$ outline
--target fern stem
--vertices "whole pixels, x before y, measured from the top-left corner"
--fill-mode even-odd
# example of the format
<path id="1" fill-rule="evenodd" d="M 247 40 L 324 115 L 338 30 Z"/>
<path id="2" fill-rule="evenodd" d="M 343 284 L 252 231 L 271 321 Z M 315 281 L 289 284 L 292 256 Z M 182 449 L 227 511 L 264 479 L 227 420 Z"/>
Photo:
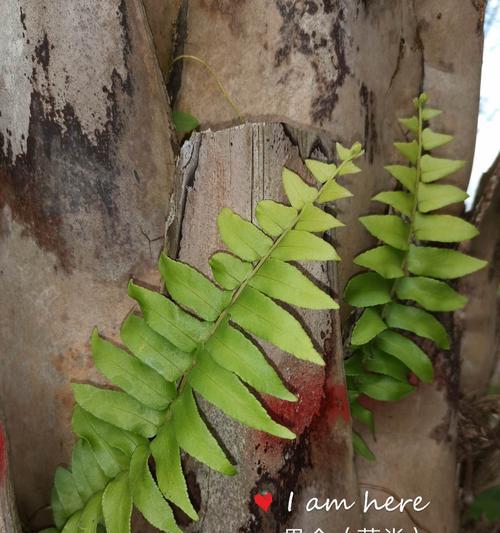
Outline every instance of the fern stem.
<path id="1" fill-rule="evenodd" d="M 422 139 L 422 127 L 423 123 L 422 114 L 422 104 L 420 96 L 418 99 L 418 124 L 417 135 L 418 151 L 416 163 L 416 173 L 414 193 L 412 209 L 409 224 L 408 240 L 407 241 L 408 246 L 402 266 L 405 277 L 409 276 L 408 267 L 408 259 L 409 249 L 414 237 L 414 228 L 415 220 L 418 204 L 418 193 L 421 176 Z"/>
<path id="2" fill-rule="evenodd" d="M 420 97 L 418 99 L 418 120 L 417 135 L 418 151 L 416 163 L 416 173 L 412 207 L 409 219 L 409 229 L 407 243 L 408 250 L 405 253 L 402 265 L 402 269 L 405 277 L 409 277 L 408 264 L 408 260 L 409 248 L 413 241 L 414 235 L 414 226 L 416 214 L 418 206 L 418 193 L 421 176 L 421 171 L 422 141 L 422 127 L 423 123 L 422 112 L 422 103 Z M 391 301 L 395 295 L 396 285 L 396 280 L 392 284 L 390 292 Z M 386 313 L 386 306 L 384 304 L 381 315 L 384 320 Z"/>

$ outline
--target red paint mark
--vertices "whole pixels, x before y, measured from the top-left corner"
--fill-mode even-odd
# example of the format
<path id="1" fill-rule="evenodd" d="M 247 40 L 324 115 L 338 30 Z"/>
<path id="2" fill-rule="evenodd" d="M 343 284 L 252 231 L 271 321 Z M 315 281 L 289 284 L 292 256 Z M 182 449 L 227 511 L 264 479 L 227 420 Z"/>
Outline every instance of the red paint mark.
<path id="1" fill-rule="evenodd" d="M 328 425 L 333 426 L 340 417 L 347 423 L 350 423 L 350 416 L 349 403 L 346 386 L 342 383 L 338 384 L 331 383 L 327 385 L 326 392 L 326 403 L 324 416 Z"/>
<path id="2" fill-rule="evenodd" d="M 272 503 L 273 497 L 271 493 L 269 492 L 265 492 L 263 493 L 259 493 L 254 496 L 254 502 L 262 509 L 266 512 L 268 512 L 270 507 Z"/>
<path id="3" fill-rule="evenodd" d="M 7 448 L 5 432 L 3 427 L 0 422 L 0 483 L 3 483 L 5 481 L 7 473 Z"/>
<path id="4" fill-rule="evenodd" d="M 298 402 L 288 402 L 269 396 L 263 396 L 262 401 L 272 418 L 288 428 L 299 437 L 320 412 L 324 394 L 324 383 L 325 377 L 323 369 L 312 369 L 305 372 L 293 379 L 290 387 L 298 398 Z M 260 450 L 260 453 L 276 452 L 280 454 L 289 441 L 260 432 L 254 432 L 254 443 L 255 450 Z"/>

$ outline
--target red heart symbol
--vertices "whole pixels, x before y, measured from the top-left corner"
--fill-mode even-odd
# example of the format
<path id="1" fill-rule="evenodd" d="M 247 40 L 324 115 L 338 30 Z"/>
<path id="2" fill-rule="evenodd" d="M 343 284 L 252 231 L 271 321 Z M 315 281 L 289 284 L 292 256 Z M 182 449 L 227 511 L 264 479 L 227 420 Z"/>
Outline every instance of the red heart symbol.
<path id="1" fill-rule="evenodd" d="M 268 512 L 273 499 L 273 495 L 269 492 L 265 492 L 267 493 L 259 493 L 254 496 L 254 502 L 262 509 L 266 512 Z"/>

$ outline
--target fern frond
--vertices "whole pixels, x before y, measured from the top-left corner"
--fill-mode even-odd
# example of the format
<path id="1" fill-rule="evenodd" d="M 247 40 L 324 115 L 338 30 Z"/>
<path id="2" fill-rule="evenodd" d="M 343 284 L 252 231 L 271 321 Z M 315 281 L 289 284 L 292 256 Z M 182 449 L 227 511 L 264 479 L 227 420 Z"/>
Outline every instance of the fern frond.
<path id="1" fill-rule="evenodd" d="M 74 448 L 71 470 L 57 469 L 52 497 L 55 524 L 59 531 L 96 531 L 98 523 L 111 533 L 130 532 L 130 516 L 134 506 L 159 530 L 174 533 L 179 531 L 169 502 L 180 508 L 195 521 L 198 516 L 190 500 L 181 464 L 182 451 L 224 475 L 235 475 L 235 469 L 199 414 L 194 394 L 199 395 L 229 416 L 247 426 L 286 439 L 296 437 L 289 429 L 275 422 L 245 384 L 260 392 L 288 401 L 297 401 L 257 346 L 234 325 L 255 337 L 271 343 L 299 359 L 323 365 L 323 359 L 299 321 L 277 302 L 281 302 L 309 309 L 336 309 L 339 305 L 290 262 L 338 260 L 338 255 L 332 245 L 317 235 L 343 224 L 320 207 L 323 203 L 350 196 L 350 192 L 337 183 L 336 177 L 360 171 L 352 162 L 363 154 L 357 142 L 349 149 L 337 145 L 340 160 L 337 166 L 307 159 L 306 165 L 319 184 L 318 188 L 305 183 L 299 175 L 285 168 L 282 177 L 290 206 L 264 199 L 255 207 L 258 227 L 227 208 L 222 209 L 217 219 L 218 231 L 229 252 L 217 252 L 209 259 L 214 282 L 189 265 L 161 254 L 159 268 L 168 296 L 130 282 L 128 293 L 139 305 L 143 316 L 129 314 L 121 328 L 122 348 L 106 340 L 93 331 L 91 343 L 94 362 L 99 371 L 120 390 L 102 389 L 85 384 L 73 384 L 76 405 L 73 416 L 73 430 L 79 438 Z M 155 477 L 148 465 L 154 459 Z"/>
<path id="2" fill-rule="evenodd" d="M 411 393 L 416 388 L 408 382 L 410 372 L 425 383 L 433 382 L 433 365 L 427 354 L 408 335 L 430 339 L 439 348 L 445 350 L 450 347 L 450 340 L 446 329 L 432 312 L 452 311 L 462 308 L 467 300 L 443 280 L 456 279 L 484 267 L 486 262 L 452 249 L 433 245 L 428 243 L 457 243 L 474 237 L 479 233 L 474 226 L 456 216 L 429 213 L 464 200 L 468 195 L 454 185 L 433 183 L 454 173 L 463 166 L 464 161 L 434 157 L 428 152 L 452 141 L 452 136 L 435 132 L 428 126 L 427 121 L 440 114 L 439 110 L 426 107 L 427 96 L 423 94 L 414 100 L 416 115 L 399 121 L 415 139 L 409 141 L 393 143 L 395 147 L 409 163 L 409 167 L 399 164 L 385 166 L 386 170 L 399 182 L 403 190 L 378 193 L 372 200 L 388 204 L 391 213 L 361 217 L 360 221 L 382 244 L 357 256 L 353 262 L 370 270 L 353 276 L 347 285 L 344 293 L 345 301 L 362 311 L 352 331 L 345 368 L 353 417 L 373 429 L 373 413 L 359 403 L 360 396 L 365 395 L 377 400 L 395 401 Z M 365 442 L 357 434 L 353 440 L 356 450 L 367 459 L 374 459 Z"/>

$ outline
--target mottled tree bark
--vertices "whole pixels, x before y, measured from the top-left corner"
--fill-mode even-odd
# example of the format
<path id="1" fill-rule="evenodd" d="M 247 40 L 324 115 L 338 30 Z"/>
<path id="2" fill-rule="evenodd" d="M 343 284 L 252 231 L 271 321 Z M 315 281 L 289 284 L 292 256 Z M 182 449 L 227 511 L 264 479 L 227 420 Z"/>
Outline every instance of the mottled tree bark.
<path id="1" fill-rule="evenodd" d="M 0 289 L 3 298 L 0 310 L 0 402 L 5 406 L 12 446 L 12 472 L 20 510 L 25 518 L 47 505 L 56 465 L 68 462 L 73 439 L 69 423 L 73 403 L 71 381 L 102 381 L 92 367 L 88 342 L 92 327 L 98 325 L 105 335 L 113 337 L 131 304 L 125 287 L 130 276 L 158 285 L 156 261 L 163 239 L 165 212 L 171 190 L 174 165 L 168 101 L 141 0 L 78 1 L 7 0 L 0 3 L 1 87 L 0 94 Z M 45 525 L 40 519 L 29 525 Z"/>

